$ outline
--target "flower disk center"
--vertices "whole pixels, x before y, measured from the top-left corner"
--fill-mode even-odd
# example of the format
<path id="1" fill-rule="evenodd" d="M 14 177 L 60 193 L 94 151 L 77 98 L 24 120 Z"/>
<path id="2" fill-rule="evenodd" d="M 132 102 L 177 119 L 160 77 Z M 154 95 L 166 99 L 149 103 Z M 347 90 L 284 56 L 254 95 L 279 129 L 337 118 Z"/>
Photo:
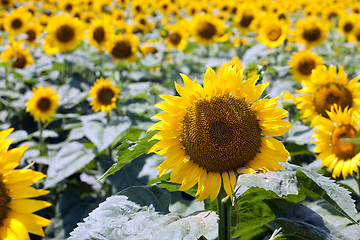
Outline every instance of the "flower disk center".
<path id="1" fill-rule="evenodd" d="M 11 26 L 13 29 L 17 29 L 21 28 L 23 24 L 21 20 L 17 18 L 15 19 L 11 22 Z"/>
<path id="2" fill-rule="evenodd" d="M 111 89 L 105 88 L 103 89 L 101 89 L 98 94 L 98 98 L 99 102 L 103 105 L 110 105 L 112 102 L 112 98 L 114 97 L 114 93 Z"/>
<path id="3" fill-rule="evenodd" d="M 50 109 L 51 105 L 51 101 L 50 99 L 46 97 L 43 97 L 38 100 L 36 105 L 37 109 L 41 111 L 42 112 L 46 112 Z"/>
<path id="4" fill-rule="evenodd" d="M 300 61 L 298 65 L 298 71 L 302 74 L 307 76 L 311 75 L 312 71 L 316 66 L 316 64 L 314 60 L 312 59 L 305 59 L 301 61 Z"/>
<path id="5" fill-rule="evenodd" d="M 203 38 L 207 39 L 211 39 L 216 33 L 216 28 L 212 23 L 208 22 L 204 22 L 201 26 L 198 31 L 198 35 Z"/>
<path id="6" fill-rule="evenodd" d="M 122 41 L 122 40 L 117 42 L 111 51 L 112 56 L 113 56 L 118 59 L 120 59 L 129 58 L 132 54 L 132 49 L 130 43 L 126 41 Z"/>
<path id="7" fill-rule="evenodd" d="M 328 83 L 330 84 L 323 85 L 315 94 L 314 99 L 314 103 L 316 111 L 324 117 L 328 118 L 328 114 L 325 112 L 331 110 L 331 106 L 335 104 L 340 105 L 341 109 L 345 109 L 347 107 L 352 107 L 353 102 L 351 93 L 347 88 L 342 85 L 335 83 Z"/>
<path id="8" fill-rule="evenodd" d="M 267 36 L 270 41 L 277 41 L 280 37 L 282 32 L 280 27 L 275 27 L 277 28 L 272 29 L 268 32 Z"/>
<path id="9" fill-rule="evenodd" d="M 303 32 L 302 36 L 306 41 L 311 42 L 317 41 L 320 37 L 321 36 L 321 32 L 319 28 L 315 27 L 314 28 L 308 29 Z"/>
<path id="10" fill-rule="evenodd" d="M 63 43 L 66 43 L 72 40 L 75 36 L 75 29 L 74 31 L 73 27 L 66 25 L 61 25 L 56 31 L 56 36 L 57 40 Z"/>
<path id="11" fill-rule="evenodd" d="M 172 44 L 176 46 L 177 45 L 181 42 L 181 35 L 179 33 L 174 32 L 173 34 L 172 32 L 169 36 L 169 40 Z"/>
<path id="12" fill-rule="evenodd" d="M 4 220 L 7 216 L 8 208 L 9 198 L 7 192 L 7 190 L 4 183 L 3 183 L 0 178 L 0 226 L 3 226 L 3 222 Z"/>
<path id="13" fill-rule="evenodd" d="M 105 37 L 105 32 L 103 27 L 100 26 L 96 28 L 95 29 L 93 33 L 93 37 L 96 42 L 100 44 L 101 43 L 104 41 Z"/>
<path id="14" fill-rule="evenodd" d="M 355 144 L 342 140 L 344 138 L 355 138 L 356 136 L 356 131 L 353 126 L 352 126 L 348 124 L 344 124 L 346 125 L 341 125 L 336 127 L 333 132 L 332 135 L 332 143 L 334 150 L 335 155 L 340 159 L 346 160 L 351 158 L 355 156 Z"/>
<path id="15" fill-rule="evenodd" d="M 13 68 L 18 68 L 22 69 L 26 66 L 27 60 L 26 62 L 26 58 L 23 54 L 19 53 L 16 55 L 16 59 L 15 61 L 12 65 Z"/>
<path id="16" fill-rule="evenodd" d="M 229 95 L 223 95 L 201 100 L 190 107 L 182 122 L 181 137 L 183 147 L 187 155 L 189 155 L 191 160 L 208 171 L 217 172 L 222 172 L 231 170 L 242 166 L 254 158 L 261 145 L 261 131 L 255 111 L 254 113 L 245 101 Z"/>
<path id="17" fill-rule="evenodd" d="M 251 23 L 254 18 L 252 15 L 248 15 L 244 14 L 242 17 L 240 23 L 239 21 L 240 26 L 245 27 L 243 28 L 247 28 Z"/>

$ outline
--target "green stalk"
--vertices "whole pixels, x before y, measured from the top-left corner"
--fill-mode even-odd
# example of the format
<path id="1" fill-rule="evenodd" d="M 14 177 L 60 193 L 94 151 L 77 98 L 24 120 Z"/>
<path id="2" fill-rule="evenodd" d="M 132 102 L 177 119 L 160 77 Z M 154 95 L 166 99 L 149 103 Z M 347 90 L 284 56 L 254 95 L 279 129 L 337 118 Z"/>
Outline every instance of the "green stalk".
<path id="1" fill-rule="evenodd" d="M 358 165 L 357 177 L 355 178 L 357 182 L 358 186 L 359 194 L 360 197 L 360 168 Z"/>
<path id="2" fill-rule="evenodd" d="M 43 126 L 40 119 L 38 119 L 37 124 L 38 124 L 39 136 L 39 145 L 38 145 L 40 153 L 40 156 L 44 156 L 44 147 L 43 132 Z"/>
<path id="3" fill-rule="evenodd" d="M 107 153 L 112 159 L 112 152 L 111 143 L 108 147 L 107 152 Z M 109 125 L 111 120 L 110 113 L 111 113 L 111 109 L 107 115 L 106 113 L 107 121 L 107 125 Z"/>
<path id="4" fill-rule="evenodd" d="M 221 187 L 220 191 L 217 197 L 217 208 L 219 217 L 218 226 L 218 239 L 221 240 L 231 240 L 231 233 L 230 229 L 231 225 L 231 201 L 229 197 L 226 193 L 223 187 Z"/>

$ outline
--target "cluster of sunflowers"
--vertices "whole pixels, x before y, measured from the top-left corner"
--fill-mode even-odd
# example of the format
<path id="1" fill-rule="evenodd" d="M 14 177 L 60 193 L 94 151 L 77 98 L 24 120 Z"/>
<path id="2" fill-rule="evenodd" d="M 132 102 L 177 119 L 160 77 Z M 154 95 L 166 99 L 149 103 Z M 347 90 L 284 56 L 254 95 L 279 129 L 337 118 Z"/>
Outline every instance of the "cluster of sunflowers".
<path id="1" fill-rule="evenodd" d="M 35 182 L 42 188 L 46 170 L 51 168 L 51 160 L 45 164 L 35 161 L 35 157 L 51 159 L 51 150 L 59 151 L 61 146 L 46 147 L 44 132 L 48 125 L 63 135 L 62 143 L 77 141 L 82 144 L 90 142 L 98 151 L 90 160 L 96 159 L 105 152 L 113 161 L 114 157 L 112 150 L 128 137 L 136 141 L 148 131 L 158 130 L 151 139 L 158 141 L 148 151 L 166 157 L 158 167 L 160 178 L 171 170 L 167 180 L 179 185 L 180 192 L 197 187 L 198 201 L 215 200 L 223 190 L 230 199 L 234 195 L 237 178 L 240 174 L 278 171 L 284 168 L 279 162 L 288 162 L 292 153 L 287 147 L 287 132 L 295 122 L 314 131 L 315 152 L 334 179 L 356 177 L 360 187 L 359 169 L 360 157 L 356 140 L 360 133 L 360 85 L 358 75 L 360 39 L 360 3 L 356 0 L 298 0 L 256 1 L 250 0 L 212 1 L 146 0 L 56 0 L 29 1 L 0 0 L 1 79 L 0 92 L 19 91 L 19 96 L 0 95 L 0 112 L 4 110 L 7 116 L 0 115 L 0 129 L 7 129 L 0 133 L 0 239 L 29 239 L 29 233 L 44 236 L 43 228 L 52 222 L 33 213 L 57 203 L 62 190 L 56 190 L 56 185 L 88 167 L 89 161 L 51 185 L 51 197 L 47 198 L 49 191 L 30 187 Z M 92 139 L 88 133 L 71 131 L 86 123 L 83 117 L 94 112 L 103 112 L 108 124 L 115 123 L 114 116 L 131 119 L 132 126 L 117 134 L 108 145 L 100 149 L 97 141 L 100 135 Z M 28 112 L 37 124 L 38 133 L 29 146 L 39 145 L 38 156 L 21 161 L 27 145 L 7 150 L 13 140 L 5 140 L 14 129 L 30 131 L 37 127 L 28 126 Z M 175 74 L 182 71 L 194 77 L 203 72 L 205 63 L 210 65 L 200 83 L 182 74 L 183 86 L 173 82 Z M 272 81 L 289 83 L 285 94 L 273 96 L 283 85 L 265 90 Z M 147 81 L 146 93 L 129 94 L 130 90 Z M 76 88 L 74 102 L 62 96 L 67 90 Z M 164 112 L 148 106 L 158 103 L 158 93 L 167 93 L 160 96 L 164 101 L 155 105 Z M 134 102 L 147 109 L 130 111 Z M 65 128 L 64 118 L 71 118 L 73 126 Z M 144 119 L 150 116 L 161 121 L 154 123 Z M 42 214 L 49 218 L 60 218 L 55 214 Z M 177 92 L 178 96 L 167 95 L 170 91 Z M 280 103 L 287 109 L 274 108 Z M 65 236 L 76 226 L 69 226 Z M 27 199 L 41 196 L 43 200 Z M 70 107 L 61 104 L 71 101 Z M 248 68 L 242 68 L 243 63 L 249 64 Z M 103 197 L 111 195 L 101 192 Z"/>

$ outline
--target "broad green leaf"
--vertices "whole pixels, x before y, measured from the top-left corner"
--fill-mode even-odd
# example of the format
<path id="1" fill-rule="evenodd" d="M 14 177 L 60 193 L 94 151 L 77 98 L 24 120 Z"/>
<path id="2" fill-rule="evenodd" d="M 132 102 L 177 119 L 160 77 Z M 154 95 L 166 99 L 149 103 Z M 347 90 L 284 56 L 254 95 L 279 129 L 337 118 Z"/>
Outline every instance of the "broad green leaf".
<path id="1" fill-rule="evenodd" d="M 147 154 L 151 147 L 159 141 L 155 140 L 149 141 L 156 132 L 157 131 L 152 131 L 143 138 L 139 140 L 134 144 L 130 147 L 130 144 L 126 141 L 125 141 L 117 148 L 118 150 L 118 159 L 117 163 L 113 164 L 99 179 L 98 181 L 108 176 L 113 174 L 118 171 L 126 164 L 130 162 L 140 156 L 144 154 Z"/>
<path id="2" fill-rule="evenodd" d="M 156 212 L 153 206 L 141 206 L 133 202 L 128 200 L 126 196 L 111 196 L 96 209 L 85 218 L 83 223 L 79 223 L 77 228 L 71 234 L 69 240 L 75 240 L 96 239 L 100 240 L 135 239 L 157 239 L 168 240 L 179 239 L 190 240 L 199 239 L 202 235 L 209 239 L 214 239 L 217 234 L 217 217 L 216 213 L 209 211 L 198 212 L 188 216 L 184 217 L 174 213 L 170 213 L 165 215 Z"/>
<path id="3" fill-rule="evenodd" d="M 49 163 L 49 167 L 47 173 L 47 177 L 45 181 L 45 188 L 53 187 L 55 185 L 82 168 L 92 160 L 94 159 L 96 155 L 92 150 L 85 148 L 83 144 L 76 142 L 72 142 L 65 144 L 55 156 L 55 158 Z"/>
<path id="4" fill-rule="evenodd" d="M 112 119 L 110 123 L 105 123 L 100 119 L 94 119 L 87 121 L 83 121 L 83 128 L 86 136 L 89 140 L 95 144 L 99 152 L 110 146 L 113 141 L 121 134 L 125 131 L 131 126 L 131 120 L 127 117 L 117 117 Z"/>
<path id="5" fill-rule="evenodd" d="M 135 186 L 124 189 L 117 194 L 127 196 L 129 200 L 138 204 L 141 206 L 149 206 L 151 203 L 157 212 L 165 213 L 169 213 L 169 205 L 171 200 L 171 196 L 169 191 L 165 189 L 157 187 L 158 186 Z"/>
<path id="6" fill-rule="evenodd" d="M 329 224 L 323 220 L 321 216 L 309 208 L 302 204 L 289 202 L 285 200 L 281 199 L 267 199 L 263 201 L 269 206 L 276 216 L 274 221 L 280 225 L 283 229 L 283 236 L 293 239 L 310 239 L 319 240 L 323 239 L 342 240 L 347 240 L 348 238 L 341 234 Z M 335 231 L 335 233 L 331 233 L 331 229 Z"/>

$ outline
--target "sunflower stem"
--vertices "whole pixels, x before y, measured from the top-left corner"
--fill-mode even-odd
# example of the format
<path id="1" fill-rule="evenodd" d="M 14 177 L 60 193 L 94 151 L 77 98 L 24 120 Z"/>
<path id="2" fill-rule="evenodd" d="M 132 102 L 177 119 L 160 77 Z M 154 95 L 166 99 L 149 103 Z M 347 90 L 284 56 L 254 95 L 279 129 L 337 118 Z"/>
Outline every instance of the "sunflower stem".
<path id="1" fill-rule="evenodd" d="M 358 165 L 358 168 L 356 180 L 358 185 L 359 195 L 360 197 L 360 168 Z"/>
<path id="2" fill-rule="evenodd" d="M 217 197 L 217 208 L 219 217 L 218 226 L 218 239 L 221 240 L 230 240 L 231 238 L 230 225 L 231 227 L 231 202 L 229 197 L 226 193 L 223 187 L 221 187 L 220 191 Z"/>
<path id="3" fill-rule="evenodd" d="M 112 158 L 112 152 L 111 143 L 108 147 L 107 151 L 108 155 Z M 111 120 L 111 116 L 110 115 L 111 111 L 110 110 L 108 114 L 106 114 L 107 120 L 107 125 L 109 125 Z"/>
<path id="4" fill-rule="evenodd" d="M 43 131 L 43 126 L 40 119 L 38 119 L 37 124 L 38 122 L 39 138 L 39 143 L 38 147 L 39 145 L 40 156 L 44 156 L 44 146 Z"/>

